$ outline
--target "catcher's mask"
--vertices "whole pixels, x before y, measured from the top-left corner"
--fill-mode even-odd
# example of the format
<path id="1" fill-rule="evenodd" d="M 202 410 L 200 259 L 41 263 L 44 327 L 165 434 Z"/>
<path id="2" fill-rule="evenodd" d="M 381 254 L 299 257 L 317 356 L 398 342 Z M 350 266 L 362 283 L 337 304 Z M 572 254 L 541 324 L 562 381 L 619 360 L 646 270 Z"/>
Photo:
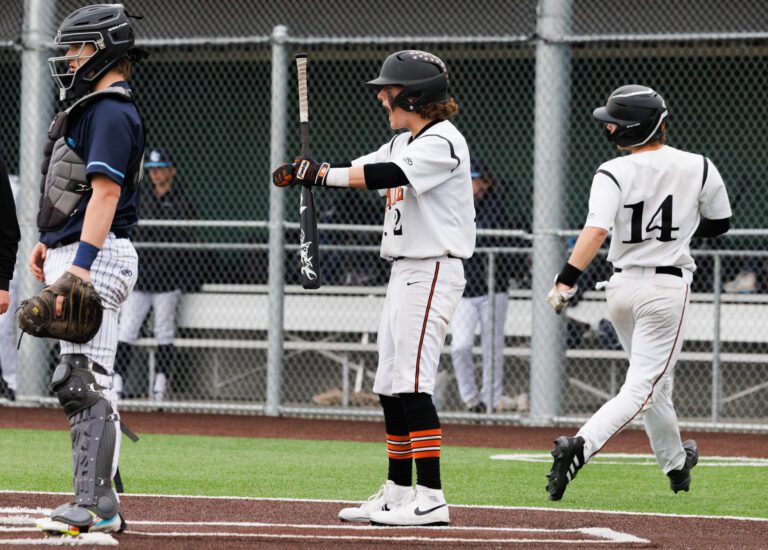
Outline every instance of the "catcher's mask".
<path id="1" fill-rule="evenodd" d="M 668 109 L 662 96 L 649 87 L 637 85 L 626 85 L 615 90 L 610 96 L 605 106 L 595 109 L 593 113 L 594 118 L 607 124 L 612 123 L 617 125 L 617 129 L 611 133 L 606 129 L 606 137 L 620 147 L 626 148 L 640 146 L 652 141 L 660 140 L 664 133 L 663 123 L 668 115 Z"/>
<path id="2" fill-rule="evenodd" d="M 48 58 L 48 62 L 52 77 L 58 86 L 61 100 L 70 100 L 78 98 L 90 92 L 97 81 L 109 70 L 123 59 L 128 59 L 132 62 L 137 62 L 149 56 L 146 51 L 134 47 L 134 33 L 129 17 L 135 18 L 139 17 L 127 14 L 122 4 L 98 4 L 81 8 L 72 13 L 63 20 L 53 43 L 65 54 Z M 79 59 L 84 60 L 76 70 L 70 70 L 69 62 Z M 91 55 L 83 56 L 86 44 L 91 45 L 94 51 Z M 73 46 L 77 52 L 74 56 L 66 54 Z"/>

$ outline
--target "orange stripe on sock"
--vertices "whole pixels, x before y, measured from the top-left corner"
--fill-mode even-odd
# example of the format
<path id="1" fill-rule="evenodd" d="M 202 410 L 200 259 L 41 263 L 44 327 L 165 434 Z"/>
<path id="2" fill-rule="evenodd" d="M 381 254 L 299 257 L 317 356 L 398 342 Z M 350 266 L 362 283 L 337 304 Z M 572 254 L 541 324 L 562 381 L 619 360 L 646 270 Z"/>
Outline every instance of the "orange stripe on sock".
<path id="1" fill-rule="evenodd" d="M 411 443 L 411 447 L 414 451 L 419 448 L 430 447 L 440 447 L 441 443 L 440 439 L 428 439 L 430 440 L 416 441 Z"/>
<path id="2" fill-rule="evenodd" d="M 424 430 L 412 432 L 410 434 L 410 438 L 422 437 L 431 436 L 441 436 L 441 428 L 436 429 Z"/>
<path id="3" fill-rule="evenodd" d="M 408 435 L 395 435 L 387 434 L 386 436 L 388 440 L 394 441 L 405 442 L 410 441 L 410 436 Z"/>
<path id="4" fill-rule="evenodd" d="M 396 454 L 388 453 L 388 458 L 396 460 L 409 460 L 413 458 L 414 454 L 410 452 L 406 454 Z"/>

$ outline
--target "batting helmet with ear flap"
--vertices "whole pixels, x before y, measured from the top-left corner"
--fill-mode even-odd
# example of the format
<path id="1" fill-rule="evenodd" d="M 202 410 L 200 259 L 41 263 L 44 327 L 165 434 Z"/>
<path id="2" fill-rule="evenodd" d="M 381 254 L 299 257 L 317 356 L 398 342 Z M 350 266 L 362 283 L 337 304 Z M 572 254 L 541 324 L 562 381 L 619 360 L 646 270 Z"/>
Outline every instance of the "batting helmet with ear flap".
<path id="1" fill-rule="evenodd" d="M 368 86 L 379 89 L 385 86 L 402 85 L 403 89 L 394 100 L 394 105 L 398 106 L 407 111 L 415 111 L 428 104 L 449 100 L 447 92 L 449 81 L 446 64 L 439 58 L 428 52 L 416 50 L 405 50 L 389 55 L 383 64 L 378 78 L 367 82 Z"/>
<path id="2" fill-rule="evenodd" d="M 661 95 L 649 87 L 637 85 L 625 85 L 615 90 L 610 96 L 605 106 L 595 109 L 593 113 L 594 118 L 602 122 L 615 124 L 619 127 L 612 133 L 606 130 L 607 138 L 621 147 L 636 147 L 661 138 L 664 132 L 662 122 L 668 117 L 668 110 L 665 102 Z"/>

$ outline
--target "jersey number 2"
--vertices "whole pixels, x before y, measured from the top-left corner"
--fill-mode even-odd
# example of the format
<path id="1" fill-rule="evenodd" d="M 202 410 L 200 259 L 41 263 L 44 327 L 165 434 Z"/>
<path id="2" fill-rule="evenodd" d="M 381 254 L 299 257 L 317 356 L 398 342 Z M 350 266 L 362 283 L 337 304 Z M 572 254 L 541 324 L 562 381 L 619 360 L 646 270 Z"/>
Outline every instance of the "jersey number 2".
<path id="1" fill-rule="evenodd" d="M 672 220 L 673 197 L 670 193 L 664 200 L 653 215 L 645 228 L 646 232 L 660 231 L 660 235 L 656 239 L 662 242 L 667 242 L 677 240 L 672 236 L 672 232 L 679 230 L 679 227 L 672 227 Z M 630 240 L 625 240 L 621 243 L 632 244 L 643 242 L 651 238 L 644 239 L 642 235 L 642 221 L 644 206 L 643 201 L 637 203 L 623 206 L 632 210 L 631 227 L 631 233 Z M 660 225 L 656 218 L 660 216 Z"/>
<path id="2" fill-rule="evenodd" d="M 403 234 L 402 224 L 401 221 L 402 215 L 399 209 L 395 207 L 395 220 L 394 224 L 393 233 L 395 236 L 399 236 Z"/>

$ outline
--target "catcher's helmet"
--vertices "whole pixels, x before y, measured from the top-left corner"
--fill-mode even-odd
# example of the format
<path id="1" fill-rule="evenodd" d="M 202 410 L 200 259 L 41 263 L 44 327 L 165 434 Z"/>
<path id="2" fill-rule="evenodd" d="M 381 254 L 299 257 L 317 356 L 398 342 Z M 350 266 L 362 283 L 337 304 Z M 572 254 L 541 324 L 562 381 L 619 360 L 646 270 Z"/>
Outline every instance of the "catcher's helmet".
<path id="1" fill-rule="evenodd" d="M 122 4 L 97 4 L 78 9 L 65 18 L 60 26 L 54 43 L 65 49 L 72 45 L 81 45 L 80 51 L 74 56 L 63 55 L 49 58 L 48 61 L 52 76 L 59 88 L 61 100 L 78 98 L 91 91 L 94 84 L 111 68 L 124 58 L 137 61 L 148 56 L 147 52 L 134 47 L 134 31 Z M 95 48 L 95 52 L 73 72 L 69 67 L 69 61 L 79 58 L 84 44 L 90 44 Z"/>
<path id="2" fill-rule="evenodd" d="M 605 106 L 594 109 L 593 116 L 601 122 L 617 124 L 618 128 L 612 133 L 606 131 L 607 138 L 621 147 L 636 147 L 660 139 L 663 134 L 662 123 L 668 115 L 668 109 L 662 96 L 649 87 L 637 85 L 625 85 L 615 90 L 610 96 Z"/>
<path id="3" fill-rule="evenodd" d="M 397 85 L 404 87 L 394 100 L 394 105 L 398 106 L 407 111 L 414 111 L 425 105 L 448 100 L 447 92 L 449 80 L 446 64 L 439 58 L 428 52 L 416 50 L 405 50 L 389 55 L 383 64 L 378 78 L 367 82 L 368 86 L 378 89 L 384 86 Z"/>

